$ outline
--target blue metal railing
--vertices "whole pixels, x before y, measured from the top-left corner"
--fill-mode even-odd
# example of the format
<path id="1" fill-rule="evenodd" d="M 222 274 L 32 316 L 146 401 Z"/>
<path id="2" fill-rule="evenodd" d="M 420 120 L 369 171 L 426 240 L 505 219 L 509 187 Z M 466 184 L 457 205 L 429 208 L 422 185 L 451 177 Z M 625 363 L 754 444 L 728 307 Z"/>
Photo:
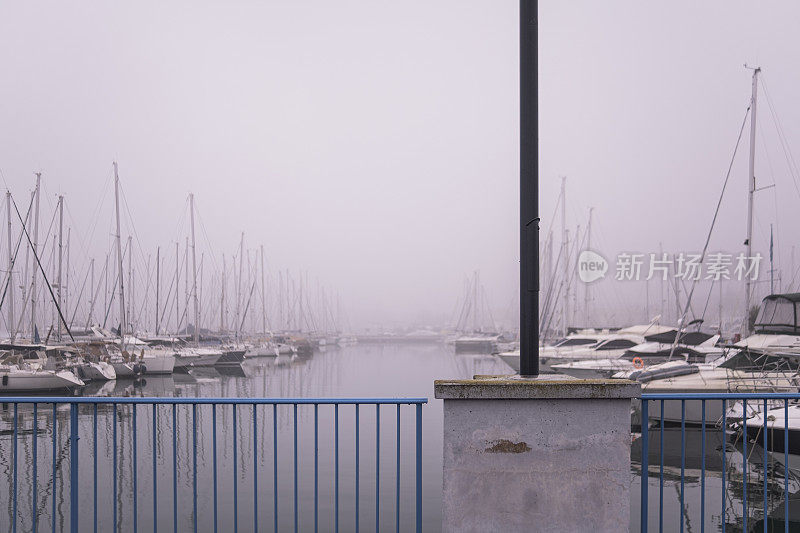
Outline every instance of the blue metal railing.
<path id="1" fill-rule="evenodd" d="M 800 400 L 800 394 L 721 393 L 717 394 L 642 394 L 640 407 L 641 443 L 640 531 L 646 531 L 657 524 L 650 517 L 650 477 L 658 478 L 658 531 L 692 529 L 690 518 L 699 518 L 701 532 L 706 530 L 707 524 L 717 525 L 717 530 L 756 531 L 790 531 L 790 478 L 797 482 L 797 475 L 790 469 L 789 408 Z M 680 463 L 670 465 L 675 472 L 679 469 L 680 480 L 670 479 L 677 492 L 679 517 L 665 512 L 665 434 L 680 430 Z M 697 498 L 687 497 L 687 425 L 697 426 L 692 433 L 694 438 L 699 431 L 700 472 L 691 481 L 695 492 L 699 485 L 699 512 L 690 517 L 689 506 L 697 504 Z M 706 459 L 709 452 L 718 455 L 722 467 L 714 470 L 714 479 L 718 475 L 721 501 L 718 516 L 706 509 L 709 472 Z M 651 473 L 651 444 L 653 432 L 658 432 L 658 471 Z M 710 435 L 718 439 L 720 445 L 706 449 Z M 667 446 L 673 461 L 677 459 L 674 447 Z M 687 418 L 687 405 L 693 412 Z M 734 454 L 741 453 L 741 462 Z"/>
<path id="2" fill-rule="evenodd" d="M 11 420 L 0 421 L 0 428 L 12 441 L 8 462 L 9 483 L 7 490 L 0 484 L 0 499 L 7 491 L 10 525 L 0 516 L 0 530 L 36 530 L 46 518 L 54 531 L 69 527 L 71 531 L 139 528 L 185 530 L 184 519 L 190 520 L 193 530 L 239 530 L 241 489 L 247 494 L 243 479 L 252 478 L 246 504 L 251 506 L 252 531 L 263 529 L 262 515 L 271 512 L 273 530 L 310 529 L 310 514 L 300 514 L 299 507 L 313 500 L 313 530 L 318 531 L 321 518 L 332 521 L 333 529 L 359 530 L 364 513 L 374 513 L 375 530 L 388 528 L 422 531 L 422 405 L 428 402 L 426 398 L 354 398 L 350 399 L 286 398 L 255 399 L 228 398 L 0 397 L 4 413 L 13 413 Z M 46 488 L 38 486 L 40 476 L 37 443 L 46 428 L 39 428 L 41 405 L 52 405 L 52 420 L 46 421 L 52 440 L 52 466 Z M 354 432 L 343 439 L 353 443 L 353 470 L 340 465 L 340 414 L 354 416 Z M 412 437 L 416 447 L 407 450 L 407 462 L 413 462 L 413 474 L 407 476 L 406 491 L 402 491 L 401 436 Z M 362 510 L 362 473 L 374 469 L 373 506 Z M 382 451 L 394 454 L 394 485 L 381 485 Z M 396 407 L 393 446 L 380 436 L 393 424 L 381 424 L 381 410 L 392 405 Z M 165 522 L 165 495 L 157 491 L 171 465 L 172 516 Z M 152 490 L 152 517 L 140 524 L 139 507 L 143 490 Z M 320 464 L 320 433 L 334 437 L 327 462 Z M 284 482 L 292 479 L 293 516 L 287 520 Z M 259 485 L 259 471 L 272 463 L 272 485 Z M 413 406 L 413 425 L 401 425 L 401 406 Z M 394 503 L 394 521 L 382 520 L 382 502 Z M 313 462 L 305 460 L 301 449 L 310 441 L 313 429 Z M 374 447 L 374 459 L 362 467 L 362 447 Z M 261 507 L 264 489 L 272 492 L 272 510 Z M 91 457 L 91 476 L 79 469 L 81 458 Z M 374 424 L 374 438 L 362 439 L 361 428 Z M 288 454 L 279 442 L 292 443 L 291 463 L 279 459 Z M 147 473 L 140 487 L 140 444 Z M 341 499 L 352 505 L 353 515 L 344 518 Z M 207 457 L 208 410 L 210 411 L 211 457 Z M 30 498 L 30 516 L 22 512 L 22 497 Z M 375 406 L 374 415 L 365 419 L 361 406 Z M 242 405 L 252 409 L 251 420 L 237 412 Z M 29 454 L 29 462 L 20 462 L 20 442 Z M 140 443 L 139 432 L 152 430 L 152 438 Z M 111 443 L 99 448 L 100 433 L 109 438 L 109 426 Z M 22 409 L 32 411 L 32 421 L 25 425 Z M 111 479 L 111 493 L 97 487 Z M 110 514 L 111 529 L 97 515 Z M 52 499 L 48 517 L 43 505 L 47 497 Z M 313 465 L 313 496 L 310 476 L 303 475 Z M 59 409 L 69 409 L 68 423 L 60 414 Z M 313 406 L 313 423 L 303 418 Z M 81 445 L 81 439 L 91 436 L 91 445 Z M 171 460 L 164 444 L 171 439 Z M 190 458 L 178 452 L 191 447 Z M 244 457 L 245 449 L 252 454 L 252 463 Z M 279 429 L 291 425 L 291 436 Z M 291 464 L 291 475 L 279 475 Z M 327 488 L 327 500 L 321 501 L 321 491 Z M 138 416 L 150 410 L 151 420 Z M 25 481 L 25 495 L 20 495 L 20 484 Z M 186 495 L 191 488 L 191 513 Z M 213 521 L 213 529 L 203 520 L 204 516 Z M 61 501 L 55 496 L 61 481 Z M 218 425 L 219 413 L 227 422 Z M 80 505 L 91 506 L 91 515 Z M 231 474 L 223 472 L 232 463 Z M 57 518 L 68 515 L 60 524 Z M 340 407 L 354 407 L 341 412 Z"/>

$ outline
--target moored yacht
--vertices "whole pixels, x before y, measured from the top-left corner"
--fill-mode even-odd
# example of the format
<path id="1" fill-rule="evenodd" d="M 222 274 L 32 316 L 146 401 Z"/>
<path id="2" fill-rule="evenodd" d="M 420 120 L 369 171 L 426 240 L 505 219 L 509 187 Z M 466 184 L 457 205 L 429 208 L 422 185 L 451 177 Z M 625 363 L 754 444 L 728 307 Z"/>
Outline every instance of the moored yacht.
<path id="1" fill-rule="evenodd" d="M 681 335 L 677 343 L 672 344 L 679 332 L 673 331 L 645 337 L 645 342 L 628 349 L 618 358 L 584 360 L 552 365 L 553 370 L 581 379 L 608 378 L 619 372 L 631 372 L 669 361 L 686 361 L 690 363 L 705 363 L 710 362 L 724 355 L 724 348 L 716 346 L 721 336 L 697 332 L 689 332 Z"/>

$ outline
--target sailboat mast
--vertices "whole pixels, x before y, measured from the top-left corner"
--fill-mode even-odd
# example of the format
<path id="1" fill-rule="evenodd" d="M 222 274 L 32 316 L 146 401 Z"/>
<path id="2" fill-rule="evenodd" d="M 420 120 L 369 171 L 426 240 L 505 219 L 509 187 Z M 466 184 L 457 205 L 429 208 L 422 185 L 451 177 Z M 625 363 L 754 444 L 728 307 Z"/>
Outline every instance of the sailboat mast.
<path id="1" fill-rule="evenodd" d="M 773 250 L 773 224 L 770 224 L 770 257 L 769 255 L 770 263 L 770 294 L 774 294 L 774 273 Z"/>
<path id="2" fill-rule="evenodd" d="M 119 285 L 119 310 L 120 314 L 119 331 L 121 342 L 121 347 L 124 346 L 124 331 L 126 320 L 124 294 L 124 285 L 123 281 L 124 277 L 122 252 L 121 243 L 120 215 L 119 204 L 119 183 L 117 162 L 115 161 L 113 164 L 115 184 L 115 205 L 116 233 L 115 237 L 117 252 L 117 262 Z"/>
<path id="3" fill-rule="evenodd" d="M 155 314 L 155 335 L 157 336 L 159 333 L 159 302 L 160 280 L 160 246 L 157 247 L 156 268 L 156 283 Z"/>
<path id="4" fill-rule="evenodd" d="M 473 294 L 472 303 L 473 301 L 473 332 L 477 332 L 479 329 L 478 319 L 479 305 L 478 289 L 479 279 L 479 275 L 477 269 L 474 273 Z"/>
<path id="5" fill-rule="evenodd" d="M 89 308 L 87 324 L 87 330 L 88 328 L 88 324 L 92 324 L 92 319 L 97 291 L 95 288 L 95 260 L 93 257 L 90 262 L 90 285 L 91 289 L 90 294 Z"/>
<path id="6" fill-rule="evenodd" d="M 13 343 L 15 338 L 14 297 L 13 286 L 14 288 L 13 275 L 14 257 L 12 239 L 11 197 L 10 191 L 7 191 L 6 196 L 7 219 L 8 229 L 8 297 L 9 295 L 8 310 L 9 330 L 10 342 Z"/>
<path id="7" fill-rule="evenodd" d="M 190 200 L 191 226 L 192 252 L 193 287 L 194 326 L 194 341 L 195 343 L 199 342 L 199 309 L 197 283 L 196 249 L 195 232 L 194 201 L 194 196 L 192 192 L 189 196 Z"/>
<path id="8" fill-rule="evenodd" d="M 128 286 L 129 296 L 127 306 L 126 319 L 128 320 L 131 331 L 133 331 L 134 316 L 133 315 L 135 311 L 135 305 L 133 304 L 134 296 L 133 268 L 132 265 L 132 236 L 129 235 L 126 246 L 128 258 Z"/>
<path id="9" fill-rule="evenodd" d="M 225 296 L 226 274 L 226 259 L 223 253 L 223 267 L 221 275 L 221 286 L 220 309 L 220 333 L 225 332 L 225 323 L 224 319 L 225 313 Z"/>
<path id="10" fill-rule="evenodd" d="M 760 68 L 755 68 L 752 77 L 751 113 L 750 118 L 750 144 L 749 163 L 748 196 L 747 237 L 745 242 L 746 246 L 746 260 L 749 261 L 752 256 L 753 209 L 754 207 L 754 195 L 756 187 L 755 180 L 755 158 L 757 111 L 757 84 Z M 750 275 L 746 276 L 745 299 L 744 330 L 749 334 L 749 312 L 752 294 L 752 281 Z"/>
<path id="11" fill-rule="evenodd" d="M 563 277 L 560 283 L 564 289 L 562 296 L 561 316 L 562 315 L 561 323 L 563 334 L 566 335 L 567 331 L 568 303 L 568 289 L 567 285 L 569 264 L 568 257 L 568 243 L 569 239 L 568 230 L 566 224 L 566 198 L 565 194 L 566 182 L 566 176 L 562 176 L 561 189 L 561 216 L 562 238 L 562 247 L 561 258 L 563 262 Z"/>
<path id="12" fill-rule="evenodd" d="M 69 298 L 70 282 L 69 278 L 70 270 L 70 246 L 71 228 L 68 227 L 67 234 L 67 238 L 65 248 L 65 258 L 64 291 L 64 309 L 69 310 Z M 71 324 L 65 324 L 65 327 L 71 327 Z"/>
<path id="13" fill-rule="evenodd" d="M 590 310 L 590 284 L 586 283 L 584 286 L 584 301 L 585 323 L 585 327 L 591 327 Z M 586 233 L 586 249 L 591 251 L 591 237 L 592 221 L 593 207 L 590 207 Z M 648 298 L 648 306 L 649 304 L 649 296 Z"/>
<path id="14" fill-rule="evenodd" d="M 63 195 L 58 196 L 59 225 L 58 246 L 58 262 L 57 285 L 57 296 L 58 308 L 61 309 L 63 305 L 62 276 L 63 270 Z M 61 340 L 61 321 L 57 319 L 57 338 Z"/>
<path id="15" fill-rule="evenodd" d="M 34 239 L 33 244 L 34 266 L 38 251 L 39 219 L 40 189 L 41 173 L 37 171 L 36 176 L 35 198 L 34 225 Z M 36 337 L 36 285 L 38 269 L 32 267 L 32 277 L 30 297 L 31 301 L 31 341 Z"/>
<path id="16" fill-rule="evenodd" d="M 265 289 L 264 256 L 264 249 L 263 244 L 260 247 L 260 256 L 261 278 L 261 292 L 262 314 L 262 333 L 266 334 L 267 330 L 266 323 L 266 308 Z"/>
<path id="17" fill-rule="evenodd" d="M 238 341 L 240 337 L 241 331 L 242 310 L 241 309 L 241 294 L 242 272 L 242 268 L 244 257 L 244 247 L 243 249 L 244 236 L 243 231 L 241 235 L 238 268 L 238 276 L 236 281 L 237 285 L 237 292 L 236 323 L 236 340 Z"/>

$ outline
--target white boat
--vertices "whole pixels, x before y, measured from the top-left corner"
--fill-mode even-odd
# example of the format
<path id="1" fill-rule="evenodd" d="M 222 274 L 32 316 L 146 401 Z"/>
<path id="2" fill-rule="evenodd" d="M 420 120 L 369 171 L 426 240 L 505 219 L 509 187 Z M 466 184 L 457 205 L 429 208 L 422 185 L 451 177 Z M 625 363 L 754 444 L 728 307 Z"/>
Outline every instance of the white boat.
<path id="1" fill-rule="evenodd" d="M 222 356 L 222 351 L 208 348 L 183 348 L 175 352 L 174 359 L 174 368 L 185 369 L 199 367 L 207 367 L 214 366 Z"/>
<path id="2" fill-rule="evenodd" d="M 601 333 L 587 332 L 586 333 L 572 334 L 559 340 L 552 345 L 539 347 L 540 367 L 540 371 L 545 372 L 551 371 L 549 364 L 549 357 L 553 355 L 562 354 L 566 354 L 574 351 L 588 348 L 596 345 L 608 336 L 608 332 Z M 515 350 L 498 354 L 498 357 L 516 372 L 519 372 L 520 362 L 520 349 Z"/>
<path id="3" fill-rule="evenodd" d="M 110 363 L 115 371 L 117 378 L 129 378 L 138 377 L 139 374 L 134 370 L 135 365 L 137 367 L 140 365 L 121 361 L 111 361 Z"/>
<path id="4" fill-rule="evenodd" d="M 114 368 L 110 363 L 103 361 L 97 362 L 87 362 L 77 365 L 77 372 L 80 377 L 85 380 L 99 380 L 97 381 L 114 380 L 117 376 Z"/>
<path id="5" fill-rule="evenodd" d="M 686 362 L 676 361 L 653 366 L 641 371 L 621 372 L 612 377 L 642 380 L 642 391 L 648 393 L 723 393 L 734 392 L 745 393 L 796 392 L 800 383 L 798 372 L 800 365 L 800 328 L 797 321 L 800 304 L 800 294 L 775 294 L 763 298 L 754 326 L 756 333 L 729 347 L 727 355 L 710 363 L 692 365 Z M 721 419 L 723 412 L 721 401 L 706 401 L 706 423 L 713 423 Z M 702 410 L 698 401 L 686 401 L 686 422 L 701 423 Z M 665 401 L 665 420 L 680 422 L 681 401 Z M 651 402 L 654 408 L 649 410 L 651 419 L 660 418 L 660 402 Z M 661 371 L 673 374 L 659 376 Z"/>
<path id="6" fill-rule="evenodd" d="M 248 348 L 244 355 L 246 358 L 257 357 L 277 357 L 279 354 L 277 346 L 275 344 L 267 342 L 263 342 L 249 347 Z"/>
<path id="7" fill-rule="evenodd" d="M 155 374 L 159 375 L 172 374 L 176 363 L 175 354 L 175 350 L 162 348 L 145 348 L 142 355 L 140 351 L 140 361 L 144 366 L 143 374 Z"/>
<path id="8" fill-rule="evenodd" d="M 2 364 L 0 368 L 0 393 L 36 393 L 40 392 L 72 390 L 83 387 L 85 383 L 70 371 L 36 370 L 20 368 L 16 365 Z"/>
<path id="9" fill-rule="evenodd" d="M 480 353 L 491 354 L 497 352 L 497 345 L 499 341 L 499 336 L 491 334 L 475 334 L 458 337 L 454 343 L 456 353 Z"/>
<path id="10" fill-rule="evenodd" d="M 608 378 L 617 373 L 626 371 L 630 372 L 672 360 L 694 363 L 704 363 L 713 361 L 724 355 L 725 349 L 716 345 L 721 336 L 695 332 L 684 333 L 674 347 L 670 339 L 674 340 L 677 330 L 671 332 L 645 337 L 647 342 L 634 346 L 618 358 L 577 361 L 552 365 L 554 371 L 582 379 Z"/>
<path id="11" fill-rule="evenodd" d="M 762 445 L 764 427 L 767 427 L 767 450 L 773 453 L 779 461 L 783 462 L 784 458 L 786 432 L 788 432 L 788 449 L 790 462 L 789 466 L 793 468 L 800 466 L 800 430 L 800 405 L 794 403 L 785 408 L 781 399 L 780 405 L 768 410 L 766 414 L 760 411 L 748 417 L 747 422 L 747 438 Z M 740 430 L 744 430 L 744 424 L 737 422 L 736 427 Z M 758 401 L 754 401 L 750 403 L 764 403 Z"/>
<path id="12" fill-rule="evenodd" d="M 292 355 L 297 352 L 297 348 L 290 344 L 278 342 L 276 344 L 276 348 L 278 356 L 285 355 Z"/>
<path id="13" fill-rule="evenodd" d="M 793 393 L 797 391 L 800 381 L 797 374 L 798 354 L 784 354 L 746 350 L 739 350 L 713 363 L 693 364 L 682 361 L 673 361 L 632 372 L 622 372 L 612 377 L 642 381 L 642 393 L 771 393 L 776 392 Z M 702 424 L 702 401 L 685 401 L 685 419 L 687 423 Z M 722 420 L 723 410 L 722 401 L 708 400 L 706 404 L 705 424 L 713 424 Z M 681 401 L 664 401 L 664 421 L 681 422 Z M 657 420 L 661 417 L 660 402 L 650 402 L 650 420 Z M 730 408 L 735 403 L 728 401 L 725 408 Z"/>

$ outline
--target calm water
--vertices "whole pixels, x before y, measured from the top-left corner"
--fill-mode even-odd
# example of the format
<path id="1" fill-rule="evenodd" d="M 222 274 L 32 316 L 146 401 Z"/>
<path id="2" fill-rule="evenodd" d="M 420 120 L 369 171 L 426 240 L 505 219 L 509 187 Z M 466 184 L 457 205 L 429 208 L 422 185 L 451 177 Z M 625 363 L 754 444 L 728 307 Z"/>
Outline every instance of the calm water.
<path id="1" fill-rule="evenodd" d="M 439 344 L 401 346 L 364 344 L 318 352 L 305 361 L 263 358 L 247 361 L 240 370 L 200 369 L 170 377 L 148 377 L 142 387 L 123 380 L 87 386 L 84 395 L 212 397 L 428 397 L 432 401 L 423 408 L 424 522 L 426 531 L 439 531 L 441 511 L 442 406 L 433 399 L 433 378 L 505 372 L 504 365 L 492 356 L 456 356 L 451 349 Z M 123 531 L 133 530 L 135 517 L 140 531 L 152 531 L 155 499 L 159 530 L 173 529 L 173 457 L 172 406 L 158 406 L 154 436 L 152 407 L 143 405 L 136 408 L 136 488 L 133 484 L 133 407 L 117 407 L 117 527 Z M 256 407 L 257 446 L 253 445 L 253 407 L 237 406 L 235 427 L 231 406 L 217 406 L 218 522 L 221 531 L 231 530 L 234 523 L 234 481 L 238 498 L 237 521 L 241 529 L 253 531 L 254 473 L 257 469 L 259 529 L 271 530 L 274 522 L 273 406 Z M 37 482 L 35 507 L 39 531 L 50 531 L 54 497 L 57 530 L 69 529 L 69 407 L 59 406 L 56 413 L 56 478 L 53 484 L 53 405 L 38 405 L 36 434 Z M 361 406 L 359 416 L 359 520 L 362 527 L 375 529 L 376 407 Z M 314 529 L 314 406 L 299 406 L 297 415 L 298 437 L 298 518 L 301 531 Z M 192 406 L 177 406 L 176 414 L 178 530 L 190 530 L 194 519 Z M 342 532 L 355 529 L 355 407 L 339 406 L 339 524 Z M 320 531 L 332 531 L 335 514 L 333 405 L 318 407 L 318 511 Z M 97 407 L 98 483 L 98 530 L 111 530 L 114 519 L 113 462 L 115 416 L 110 405 Z M 278 406 L 278 518 L 281 531 L 294 528 L 294 415 L 292 406 Z M 394 530 L 396 513 L 396 406 L 383 406 L 380 417 L 380 527 L 386 530 Z M 198 518 L 201 531 L 213 528 L 213 477 L 212 406 L 198 406 L 196 416 Z M 23 532 L 32 530 L 34 432 L 32 405 L 19 405 L 18 529 Z M 401 407 L 401 480 L 400 501 L 401 531 L 414 527 L 414 406 Z M 94 517 L 93 406 L 80 410 L 81 530 L 92 531 Z M 13 476 L 12 434 L 13 406 L 5 404 L 0 414 L 0 530 L 9 530 L 13 505 L 10 495 Z M 156 452 L 156 488 L 153 482 L 153 448 Z M 234 470 L 234 427 L 236 432 L 236 466 Z"/>
<path id="2" fill-rule="evenodd" d="M 163 378 L 149 377 L 143 386 L 124 381 L 88 386 L 84 395 L 212 397 L 429 397 L 430 403 L 423 407 L 424 530 L 439 531 L 441 518 L 442 404 L 433 398 L 433 379 L 508 373 L 506 366 L 492 355 L 456 355 L 446 345 L 359 345 L 318 352 L 307 360 L 257 359 L 224 373 L 209 368 Z M 172 530 L 174 495 L 176 491 L 178 530 L 191 530 L 194 518 L 193 442 L 197 450 L 197 514 L 200 531 L 212 530 L 214 515 L 212 406 L 178 406 L 175 410 L 175 462 L 173 458 L 173 407 L 158 406 L 154 433 L 152 406 L 118 406 L 116 416 L 111 406 L 97 407 L 97 436 L 94 440 L 94 407 L 80 409 L 81 531 L 92 531 L 94 519 L 94 445 L 97 449 L 97 518 L 99 531 L 112 530 L 116 500 L 116 524 L 119 531 L 133 531 L 135 518 L 139 530 L 152 531 L 154 515 L 161 530 Z M 220 531 L 232 530 L 235 516 L 239 529 L 253 531 L 256 482 L 259 530 L 271 530 L 274 523 L 274 477 L 277 470 L 279 530 L 294 529 L 294 412 L 292 406 L 258 406 L 255 412 L 255 447 L 252 406 L 238 406 L 235 415 L 231 406 L 216 406 L 217 473 L 217 518 Z M 54 422 L 52 406 L 42 404 L 36 412 L 35 451 L 33 406 L 19 405 L 18 531 L 31 531 L 35 515 L 39 531 L 50 531 L 54 515 L 56 530 L 69 529 L 69 408 L 58 406 Z M 726 462 L 726 531 L 742 531 L 742 445 L 732 440 L 724 446 L 720 430 L 706 431 L 706 531 L 721 530 L 723 455 Z M 675 530 L 679 527 L 681 471 L 680 428 L 665 431 L 663 493 L 659 484 L 659 431 L 650 430 L 650 525 L 656 527 L 660 500 L 663 496 L 665 530 Z M 366 529 L 376 528 L 376 407 L 363 405 L 359 411 L 359 523 Z M 355 530 L 355 407 L 342 405 L 339 409 L 339 524 L 342 531 Z M 317 505 L 320 531 L 332 531 L 335 514 L 333 406 L 320 406 L 317 412 L 319 483 Z M 299 529 L 314 530 L 314 406 L 297 407 Z M 396 406 L 383 406 L 380 412 L 380 529 L 394 531 L 396 515 Z M 412 530 L 414 514 L 414 407 L 401 408 L 400 530 Z M 687 429 L 684 463 L 684 505 L 686 531 L 701 530 L 701 432 Z M 0 530 L 8 530 L 13 511 L 11 492 L 13 476 L 12 434 L 13 406 L 4 404 L 0 413 Z M 749 447 L 748 486 L 750 514 L 761 515 L 764 488 L 760 448 Z M 782 516 L 782 466 L 771 460 L 768 479 L 768 505 L 770 515 Z M 631 509 L 632 530 L 638 530 L 641 451 L 636 438 L 632 446 Z M 273 419 L 277 422 L 278 456 L 273 455 Z M 37 457 L 35 514 L 32 458 Z M 113 471 L 115 449 L 119 479 L 115 496 Z M 790 472 L 790 492 L 800 489 L 795 474 Z M 56 434 L 55 461 L 57 474 L 53 480 L 53 430 Z M 764 528 L 750 517 L 748 527 Z M 196 432 L 192 432 L 193 415 L 197 417 Z M 234 512 L 234 490 L 239 504 Z"/>

